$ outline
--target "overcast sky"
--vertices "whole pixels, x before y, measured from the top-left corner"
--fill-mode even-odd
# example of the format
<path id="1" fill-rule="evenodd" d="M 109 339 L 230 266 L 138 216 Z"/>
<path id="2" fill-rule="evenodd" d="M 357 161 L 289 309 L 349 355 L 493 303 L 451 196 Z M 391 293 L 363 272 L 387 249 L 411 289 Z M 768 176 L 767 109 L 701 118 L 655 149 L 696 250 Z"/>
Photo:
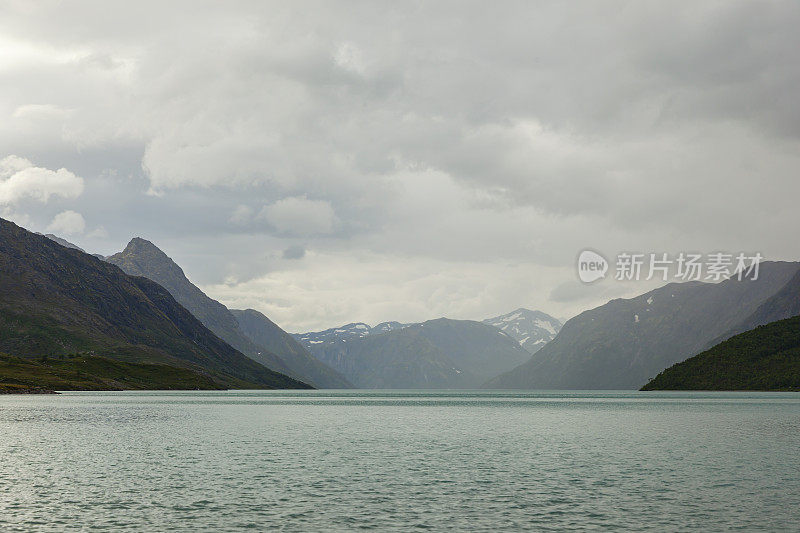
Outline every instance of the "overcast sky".
<path id="1" fill-rule="evenodd" d="M 647 287 L 608 280 L 581 286 L 575 273 L 575 256 L 586 247 L 603 252 L 758 251 L 772 259 L 800 260 L 800 3 L 793 1 L 396 2 L 163 2 L 37 2 L 0 0 L 0 215 L 35 231 L 52 231 L 93 252 L 108 254 L 121 250 L 133 235 L 150 239 L 176 260 L 201 288 L 230 307 L 260 309 L 288 331 L 319 329 L 353 321 L 417 321 L 441 316 L 480 319 L 525 306 L 563 317 Z"/>

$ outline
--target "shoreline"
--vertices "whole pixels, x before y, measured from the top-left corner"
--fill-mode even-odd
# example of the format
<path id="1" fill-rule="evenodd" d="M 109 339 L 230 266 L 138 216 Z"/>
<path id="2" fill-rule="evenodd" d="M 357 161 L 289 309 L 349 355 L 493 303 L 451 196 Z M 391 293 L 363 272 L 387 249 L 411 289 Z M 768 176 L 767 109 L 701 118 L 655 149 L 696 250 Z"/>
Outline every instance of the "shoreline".
<path id="1" fill-rule="evenodd" d="M 7 395 L 16 394 L 29 394 L 33 395 L 46 394 L 61 394 L 54 390 L 49 389 L 37 388 L 18 388 L 20 389 L 12 388 L 0 388 L 0 395 L 9 394 Z"/>

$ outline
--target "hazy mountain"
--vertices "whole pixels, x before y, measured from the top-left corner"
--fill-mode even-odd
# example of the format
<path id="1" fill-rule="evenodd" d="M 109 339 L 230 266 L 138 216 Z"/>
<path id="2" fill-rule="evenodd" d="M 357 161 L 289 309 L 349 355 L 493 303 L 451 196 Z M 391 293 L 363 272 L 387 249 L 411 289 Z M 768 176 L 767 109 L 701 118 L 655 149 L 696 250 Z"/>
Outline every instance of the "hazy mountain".
<path id="1" fill-rule="evenodd" d="M 327 331 L 328 340 L 321 340 L 326 336 L 307 334 L 302 336 L 313 355 L 342 373 L 358 387 L 371 388 L 467 388 L 476 386 L 488 377 L 528 359 L 530 355 L 511 337 L 491 326 L 479 322 L 452 320 L 444 318 L 411 325 L 381 325 L 371 328 L 363 324 L 353 324 Z M 385 326 L 388 331 L 382 333 L 374 331 Z"/>
<path id="2" fill-rule="evenodd" d="M 291 342 L 291 337 L 272 322 L 260 320 L 248 321 L 247 333 L 232 312 L 219 302 L 209 297 L 187 279 L 182 269 L 160 249 L 149 241 L 134 237 L 123 251 L 109 257 L 105 260 L 118 266 L 131 275 L 142 276 L 154 281 L 169 291 L 171 295 L 220 338 L 249 357 L 269 368 L 281 372 L 318 387 L 347 387 L 346 381 L 331 369 L 327 369 L 298 344 Z"/>
<path id="3" fill-rule="evenodd" d="M 766 262 L 762 264 L 758 280 L 727 280 L 716 284 L 697 282 L 673 283 L 631 299 L 617 299 L 597 308 L 587 311 L 568 321 L 554 339 L 522 365 L 485 383 L 486 388 L 568 389 L 637 389 L 662 370 L 710 347 L 716 339 L 740 325 L 783 288 L 798 271 L 800 263 Z"/>
<path id="4" fill-rule="evenodd" d="M 44 234 L 44 236 L 53 241 L 65 247 L 72 249 L 78 250 L 84 253 L 84 250 L 76 245 L 64 239 L 53 234 Z"/>
<path id="5" fill-rule="evenodd" d="M 311 384 L 321 388 L 353 388 L 352 384 L 341 374 L 311 355 L 294 337 L 287 333 L 260 312 L 250 309 L 245 310 L 230 310 L 237 320 L 241 331 L 256 344 L 274 353 L 279 354 L 291 369 L 294 374 L 306 377 Z"/>
<path id="6" fill-rule="evenodd" d="M 496 317 L 483 320 L 483 322 L 502 330 L 519 342 L 522 347 L 532 354 L 536 352 L 553 339 L 562 327 L 562 323 L 557 319 L 540 311 L 533 311 L 525 308 L 521 308 L 509 313 Z"/>
<path id="7" fill-rule="evenodd" d="M 146 278 L 129 276 L 117 267 L 82 252 L 62 246 L 43 236 L 34 234 L 0 218 L 0 352 L 27 358 L 60 357 L 78 352 L 137 363 L 172 365 L 206 374 L 221 386 L 244 387 L 306 387 L 306 385 L 269 369 L 246 357 L 213 334 L 172 297 L 167 290 Z"/>
<path id="8" fill-rule="evenodd" d="M 662 372 L 641 390 L 800 390 L 800 315 L 790 318 L 770 323 L 737 335 L 695 356 L 676 364 Z"/>
<path id="9" fill-rule="evenodd" d="M 554 338 L 562 326 L 561 322 L 553 317 L 542 312 L 521 308 L 510 313 L 492 318 L 483 320 L 484 323 L 497 328 L 503 331 L 516 340 L 530 353 L 534 353 L 545 344 Z M 352 323 L 318 332 L 296 333 L 291 335 L 305 346 L 310 347 L 343 339 L 358 338 L 374 335 L 418 325 L 418 323 L 403 323 L 395 321 L 381 323 L 373 327 L 361 322 Z"/>
<path id="10" fill-rule="evenodd" d="M 44 236 L 57 243 L 65 247 L 87 253 L 84 249 L 60 237 L 50 233 L 44 234 Z M 102 260 L 106 258 L 100 254 L 91 254 L 92 256 Z M 37 235 L 43 235 L 40 233 L 36 232 Z"/>
<path id="11" fill-rule="evenodd" d="M 338 327 L 317 332 L 297 333 L 291 335 L 307 347 L 345 339 L 365 337 L 369 335 L 375 335 L 406 327 L 413 324 L 402 324 L 398 322 L 385 322 L 372 327 L 364 323 L 351 323 Z"/>
<path id="12" fill-rule="evenodd" d="M 778 292 L 763 303 L 745 320 L 730 330 L 716 341 L 721 341 L 736 334 L 753 329 L 761 325 L 800 315 L 800 270 Z"/>

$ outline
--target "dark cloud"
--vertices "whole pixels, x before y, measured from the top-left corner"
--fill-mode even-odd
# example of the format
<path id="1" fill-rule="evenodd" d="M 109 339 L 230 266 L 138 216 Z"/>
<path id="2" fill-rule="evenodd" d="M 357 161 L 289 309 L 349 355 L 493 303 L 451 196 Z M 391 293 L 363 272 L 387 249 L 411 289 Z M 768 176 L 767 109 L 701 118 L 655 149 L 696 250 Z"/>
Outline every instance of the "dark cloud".
<path id="1" fill-rule="evenodd" d="M 303 246 L 296 245 L 288 247 L 284 250 L 282 255 L 284 259 L 295 260 L 301 259 L 305 256 L 306 252 L 305 248 Z"/>

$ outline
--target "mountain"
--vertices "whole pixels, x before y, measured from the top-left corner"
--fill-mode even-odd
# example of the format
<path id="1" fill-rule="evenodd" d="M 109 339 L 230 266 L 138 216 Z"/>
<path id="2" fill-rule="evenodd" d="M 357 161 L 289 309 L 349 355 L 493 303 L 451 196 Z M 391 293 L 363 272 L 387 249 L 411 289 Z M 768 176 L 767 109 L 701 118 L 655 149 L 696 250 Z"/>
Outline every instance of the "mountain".
<path id="1" fill-rule="evenodd" d="M 716 339 L 717 343 L 736 334 L 753 329 L 761 325 L 800 315 L 800 270 L 778 292 L 763 303 L 745 320 L 727 332 L 720 338 Z"/>
<path id="2" fill-rule="evenodd" d="M 273 371 L 246 357 L 213 334 L 171 296 L 167 290 L 150 280 L 127 275 L 117 267 L 82 252 L 62 246 L 43 236 L 34 234 L 0 218 L 0 352 L 29 359 L 53 358 L 76 354 L 95 355 L 131 363 L 157 364 L 183 368 L 210 377 L 219 387 L 306 388 L 305 384 Z"/>
<path id="3" fill-rule="evenodd" d="M 306 350 L 281 329 L 264 317 L 266 321 L 255 318 L 248 322 L 248 332 L 244 331 L 236 316 L 221 303 L 209 297 L 187 279 L 182 269 L 160 249 L 149 241 L 139 238 L 133 238 L 122 252 L 109 256 L 106 260 L 131 275 L 144 277 L 156 282 L 163 287 L 210 330 L 230 345 L 254 360 L 269 368 L 318 387 L 333 388 L 347 387 L 347 382 L 344 378 L 314 359 Z"/>
<path id="4" fill-rule="evenodd" d="M 354 324 L 315 334 L 300 335 L 313 355 L 343 374 L 358 387 L 369 388 L 466 388 L 475 387 L 488 377 L 528 359 L 530 355 L 513 338 L 491 326 L 477 322 L 441 318 L 419 324 L 405 325 L 387 323 L 371 328 L 364 324 Z"/>
<path id="5" fill-rule="evenodd" d="M 554 338 L 562 326 L 560 321 L 542 312 L 521 308 L 510 313 L 482 321 L 487 324 L 503 331 L 516 340 L 530 353 L 534 353 L 545 344 Z M 366 337 L 418 325 L 418 323 L 403 323 L 395 321 L 387 321 L 372 327 L 362 322 L 352 323 L 318 332 L 296 333 L 291 335 L 309 349 L 321 344 L 345 339 Z"/>
<path id="6" fill-rule="evenodd" d="M 163 287 L 211 331 L 233 347 L 267 367 L 286 374 L 289 370 L 287 366 L 276 354 L 261 349 L 248 339 L 240 329 L 237 320 L 224 305 L 210 298 L 188 280 L 183 271 L 173 260 L 151 242 L 137 237 L 132 239 L 123 251 L 106 258 L 106 261 L 117 266 L 129 275 L 145 277 L 157 283 Z"/>
<path id="7" fill-rule="evenodd" d="M 53 234 L 47 233 L 49 234 L 44 234 L 44 236 L 53 241 L 65 247 L 83 252 L 85 252 L 85 250 L 78 246 L 64 239 Z M 105 259 L 104 255 L 98 254 L 91 254 L 92 256 L 97 258 L 101 260 Z M 43 234 L 37 232 L 36 235 L 41 235 Z"/>
<path id="8" fill-rule="evenodd" d="M 231 310 L 239 325 L 242 332 L 257 345 L 281 356 L 290 368 L 294 374 L 306 377 L 310 383 L 321 388 L 353 388 L 352 384 L 341 374 L 312 356 L 294 337 L 287 333 L 260 312 L 250 309 L 245 310 Z"/>
<path id="9" fill-rule="evenodd" d="M 44 234 L 44 236 L 53 241 L 65 247 L 77 250 L 84 252 L 84 250 L 76 245 L 64 239 L 53 234 Z"/>
<path id="10" fill-rule="evenodd" d="M 695 356 L 676 364 L 665 370 L 644 386 L 641 390 L 800 390 L 800 315 L 771 323 L 737 335 Z"/>
<path id="11" fill-rule="evenodd" d="M 487 382 L 484 387 L 491 388 L 560 389 L 637 389 L 666 367 L 709 348 L 716 339 L 740 325 L 783 288 L 800 271 L 800 263 L 763 262 L 757 280 L 741 280 L 731 279 L 718 283 L 687 282 L 670 284 L 631 299 L 617 299 L 597 308 L 584 312 L 568 321 L 556 337 L 522 365 Z"/>
<path id="12" fill-rule="evenodd" d="M 376 335 L 397 329 L 403 328 L 414 324 L 402 324 L 398 322 L 385 322 L 372 327 L 364 323 L 359 322 L 357 323 L 351 323 L 338 327 L 317 332 L 297 333 L 291 335 L 305 346 L 309 348 L 319 344 L 354 338 L 359 338 L 371 335 Z"/>
<path id="13" fill-rule="evenodd" d="M 493 326 L 505 332 L 516 340 L 531 354 L 535 353 L 554 338 L 562 327 L 562 323 L 557 319 L 540 311 L 534 311 L 524 308 L 520 308 L 510 313 L 496 317 L 483 320 L 483 323 Z"/>

